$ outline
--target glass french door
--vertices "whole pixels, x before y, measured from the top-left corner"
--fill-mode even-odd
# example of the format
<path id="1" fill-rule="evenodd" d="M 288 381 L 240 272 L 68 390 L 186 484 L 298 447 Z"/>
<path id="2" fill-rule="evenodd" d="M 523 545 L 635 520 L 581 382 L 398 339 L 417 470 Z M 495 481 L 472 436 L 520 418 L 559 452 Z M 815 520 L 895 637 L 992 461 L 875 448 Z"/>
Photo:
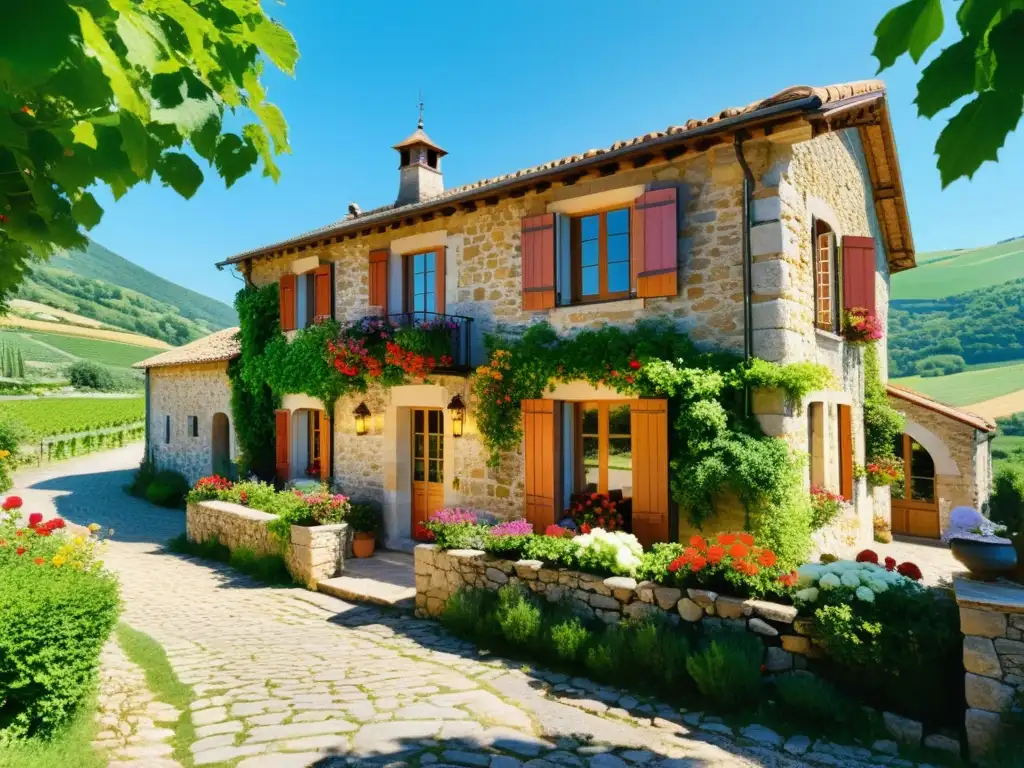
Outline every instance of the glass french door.
<path id="1" fill-rule="evenodd" d="M 927 450 L 909 435 L 903 434 L 897 439 L 896 455 L 903 460 L 904 482 L 892 486 L 892 532 L 900 534 L 932 538 L 938 538 L 940 534 L 939 515 L 934 462 Z"/>
<path id="2" fill-rule="evenodd" d="M 444 449 L 444 420 L 443 411 L 436 409 L 413 409 L 412 416 L 412 525 L 414 530 L 418 522 L 423 522 L 433 513 L 444 507 L 444 473 L 443 469 Z"/>

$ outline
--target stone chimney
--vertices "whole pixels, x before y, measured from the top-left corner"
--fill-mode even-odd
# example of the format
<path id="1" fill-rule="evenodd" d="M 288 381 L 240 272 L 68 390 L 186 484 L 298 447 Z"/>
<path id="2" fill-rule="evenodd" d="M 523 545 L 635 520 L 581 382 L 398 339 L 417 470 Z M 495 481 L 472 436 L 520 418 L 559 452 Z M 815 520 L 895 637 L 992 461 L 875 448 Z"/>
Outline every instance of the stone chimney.
<path id="1" fill-rule="evenodd" d="M 443 178 L 440 165 L 441 158 L 448 153 L 432 141 L 423 129 L 422 115 L 416 131 L 403 141 L 393 146 L 400 154 L 400 185 L 396 205 L 403 205 L 420 202 L 438 196 L 444 191 Z"/>

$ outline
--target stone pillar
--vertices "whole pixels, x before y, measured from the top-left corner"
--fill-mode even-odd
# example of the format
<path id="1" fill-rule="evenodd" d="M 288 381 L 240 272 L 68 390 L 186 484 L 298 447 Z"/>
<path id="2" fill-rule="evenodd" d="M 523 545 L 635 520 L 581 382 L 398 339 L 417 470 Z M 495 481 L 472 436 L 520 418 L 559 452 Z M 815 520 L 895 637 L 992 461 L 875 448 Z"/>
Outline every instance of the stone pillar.
<path id="1" fill-rule="evenodd" d="M 959 577 L 953 581 L 961 616 L 961 629 L 964 635 L 963 660 L 965 671 L 965 694 L 967 705 L 965 721 L 970 757 L 976 761 L 994 744 L 1002 726 L 1002 714 L 1012 708 L 1015 696 L 1024 690 L 1024 587 L 1002 583 L 989 583 Z"/>

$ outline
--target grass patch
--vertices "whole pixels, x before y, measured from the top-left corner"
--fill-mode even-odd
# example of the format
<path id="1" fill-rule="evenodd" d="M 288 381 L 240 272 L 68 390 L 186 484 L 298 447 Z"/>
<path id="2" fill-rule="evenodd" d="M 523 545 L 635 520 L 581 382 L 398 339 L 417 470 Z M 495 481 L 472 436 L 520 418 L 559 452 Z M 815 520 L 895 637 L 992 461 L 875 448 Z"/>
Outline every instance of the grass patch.
<path id="1" fill-rule="evenodd" d="M 228 564 L 233 568 L 261 582 L 272 585 L 290 585 L 295 582 L 287 569 L 283 558 L 279 555 L 256 555 L 254 551 L 248 548 L 238 548 L 232 551 L 215 537 L 203 542 L 195 542 L 189 541 L 186 534 L 181 534 L 167 542 L 167 549 L 172 552 Z"/>
<path id="2" fill-rule="evenodd" d="M 955 406 L 967 406 L 1012 393 L 1021 389 L 1021 382 L 1024 378 L 1024 364 L 1017 360 L 1015 364 L 991 368 L 968 370 L 960 373 L 934 377 L 913 376 L 891 380 L 891 383 L 918 391 L 945 403 Z"/>
<path id="3" fill-rule="evenodd" d="M 178 708 L 181 714 L 172 727 L 175 733 L 171 743 L 174 749 L 173 758 L 183 765 L 192 765 L 192 756 L 189 748 L 195 740 L 195 728 L 192 722 L 190 706 L 195 697 L 191 686 L 185 684 L 178 678 L 171 665 L 162 646 L 150 636 L 121 623 L 115 628 L 118 642 L 128 658 L 143 669 L 147 686 L 157 700 Z"/>
<path id="4" fill-rule="evenodd" d="M 107 760 L 101 757 L 91 744 L 100 728 L 95 720 L 96 708 L 95 696 L 91 695 L 84 701 L 66 727 L 49 739 L 28 739 L 0 747 L 0 764 L 6 768 L 52 768 L 56 766 L 74 766 L 78 768 L 106 768 Z"/>

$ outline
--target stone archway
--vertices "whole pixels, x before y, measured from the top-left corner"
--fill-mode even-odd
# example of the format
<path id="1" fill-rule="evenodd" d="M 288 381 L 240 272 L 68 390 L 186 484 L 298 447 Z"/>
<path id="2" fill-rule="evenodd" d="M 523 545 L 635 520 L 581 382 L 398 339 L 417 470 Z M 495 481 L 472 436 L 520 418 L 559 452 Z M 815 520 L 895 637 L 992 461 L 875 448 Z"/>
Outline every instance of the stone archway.
<path id="1" fill-rule="evenodd" d="M 961 473 L 945 442 L 932 431 L 908 419 L 896 452 L 903 460 L 904 484 L 892 487 L 891 517 L 893 533 L 932 538 L 938 538 L 948 516 L 950 502 L 948 488 L 958 482 Z"/>
<path id="2" fill-rule="evenodd" d="M 213 414 L 211 430 L 211 468 L 213 473 L 226 477 L 230 477 L 232 471 L 230 453 L 230 424 L 228 416 L 222 412 Z"/>

